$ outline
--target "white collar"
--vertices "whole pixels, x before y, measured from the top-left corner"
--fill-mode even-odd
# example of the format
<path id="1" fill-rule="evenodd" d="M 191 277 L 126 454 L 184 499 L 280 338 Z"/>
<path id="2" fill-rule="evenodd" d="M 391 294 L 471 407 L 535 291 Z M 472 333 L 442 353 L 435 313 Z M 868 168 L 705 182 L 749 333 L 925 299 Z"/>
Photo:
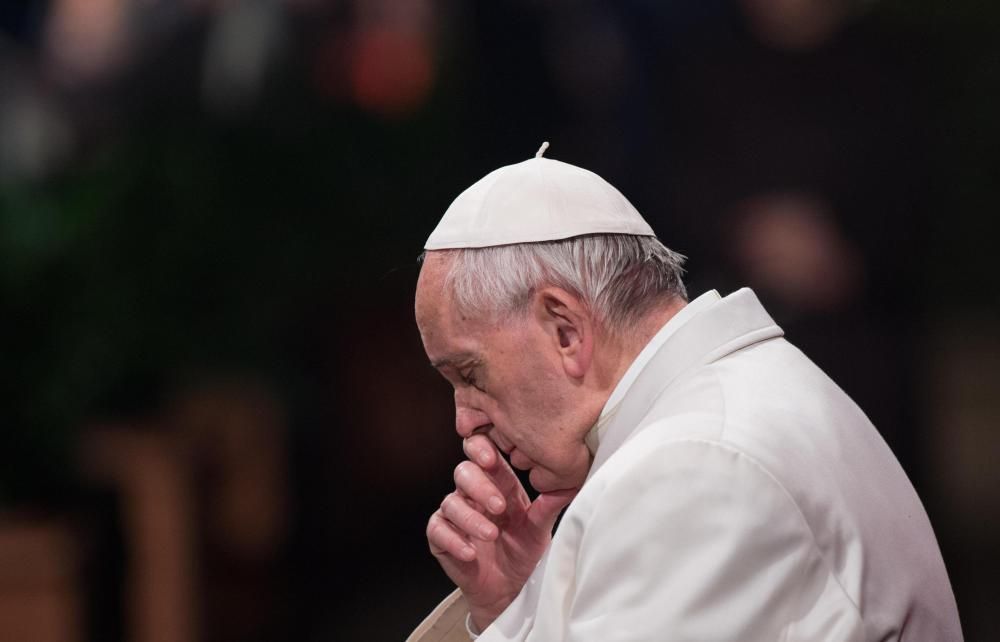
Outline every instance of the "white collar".
<path id="1" fill-rule="evenodd" d="M 664 324 L 663 326 L 645 346 L 631 364 L 616 386 L 602 410 L 597 422 L 585 437 L 585 441 L 592 455 L 596 453 L 599 444 L 610 421 L 614 416 L 622 400 L 643 369 L 658 351 L 663 344 L 691 319 L 722 298 L 714 289 L 703 294 L 687 304 Z"/>

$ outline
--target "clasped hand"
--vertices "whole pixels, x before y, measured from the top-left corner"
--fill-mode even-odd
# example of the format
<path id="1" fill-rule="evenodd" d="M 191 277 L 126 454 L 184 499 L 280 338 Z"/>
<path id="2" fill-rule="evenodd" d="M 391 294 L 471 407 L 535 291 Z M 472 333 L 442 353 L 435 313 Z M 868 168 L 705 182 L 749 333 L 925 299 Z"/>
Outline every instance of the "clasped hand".
<path id="1" fill-rule="evenodd" d="M 573 498 L 575 491 L 559 491 L 541 494 L 532 503 L 511 467 L 500 455 L 495 445 L 485 434 L 474 434 L 464 441 L 463 448 L 468 459 L 457 466 L 454 475 L 456 490 L 446 496 L 428 522 L 427 535 L 430 549 L 448 575 L 462 591 L 469 606 L 473 624 L 482 631 L 513 601 L 534 569 L 551 539 L 552 530 L 559 513 Z"/>

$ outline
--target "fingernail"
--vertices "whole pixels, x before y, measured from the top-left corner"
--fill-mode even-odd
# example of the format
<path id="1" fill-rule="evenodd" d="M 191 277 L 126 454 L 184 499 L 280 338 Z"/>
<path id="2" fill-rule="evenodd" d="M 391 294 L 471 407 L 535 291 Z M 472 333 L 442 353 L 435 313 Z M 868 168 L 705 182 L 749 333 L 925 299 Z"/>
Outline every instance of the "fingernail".
<path id="1" fill-rule="evenodd" d="M 471 547 L 467 546 L 462 549 L 461 554 L 463 558 L 467 561 L 473 560 L 475 556 L 475 550 Z"/>
<path id="2" fill-rule="evenodd" d="M 489 499 L 489 509 L 495 513 L 499 513 L 503 511 L 504 504 L 502 499 L 498 496 L 495 496 Z"/>
<path id="3" fill-rule="evenodd" d="M 488 540 L 492 537 L 493 533 L 493 526 L 489 525 L 485 525 L 480 528 L 480 534 L 482 538 Z"/>
<path id="4" fill-rule="evenodd" d="M 481 449 L 478 454 L 478 460 L 481 465 L 485 466 L 489 464 L 490 460 L 489 453 L 487 449 Z"/>

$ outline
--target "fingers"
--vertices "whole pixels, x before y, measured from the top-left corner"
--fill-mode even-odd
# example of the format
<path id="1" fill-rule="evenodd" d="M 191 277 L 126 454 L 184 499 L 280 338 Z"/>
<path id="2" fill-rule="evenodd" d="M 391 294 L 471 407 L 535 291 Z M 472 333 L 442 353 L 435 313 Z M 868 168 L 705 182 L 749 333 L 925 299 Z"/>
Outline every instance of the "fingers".
<path id="1" fill-rule="evenodd" d="M 464 498 L 456 493 L 452 493 L 445 498 L 441 505 L 441 513 L 446 520 L 459 530 L 465 538 L 474 537 L 484 541 L 490 541 L 496 538 L 498 534 L 497 526 L 474 507 L 470 505 L 471 501 Z"/>
<path id="2" fill-rule="evenodd" d="M 489 520 L 472 500 L 462 496 L 457 491 L 446 496 L 438 511 L 433 514 L 428 522 L 427 535 L 431 550 L 435 555 L 448 554 L 462 561 L 473 561 L 477 554 L 470 541 L 473 537 L 485 541 L 491 541 L 499 535 L 498 527 Z"/>
<path id="3" fill-rule="evenodd" d="M 475 434 L 464 440 L 463 449 L 471 461 L 478 463 L 500 492 L 506 504 L 504 508 L 514 511 L 520 511 L 527 510 L 530 501 L 520 481 L 506 460 L 500 456 L 495 444 L 484 434 Z"/>
<path id="4" fill-rule="evenodd" d="M 431 551 L 435 556 L 449 556 L 464 563 L 478 559 L 474 541 L 491 542 L 499 537 L 501 529 L 513 519 L 521 523 L 532 505 L 519 479 L 487 435 L 475 434 L 464 440 L 463 447 L 469 460 L 461 462 L 455 469 L 454 476 L 456 491 L 446 496 L 439 509 L 431 516 L 427 526 L 427 536 Z M 554 497 L 535 511 L 535 518 L 547 526 L 549 533 L 559 510 L 569 502 L 569 498 Z"/>
<path id="5" fill-rule="evenodd" d="M 475 560 L 476 552 L 465 537 L 455 530 L 454 525 L 447 520 L 440 509 L 433 514 L 428 522 L 426 533 L 431 552 L 436 556 L 446 554 L 460 560 L 468 562 Z"/>
<path id="6" fill-rule="evenodd" d="M 538 529 L 546 534 L 551 534 L 552 530 L 560 512 L 570 503 L 577 493 L 578 489 L 545 492 L 538 496 L 532 504 L 528 512 L 528 520 Z"/>
<path id="7" fill-rule="evenodd" d="M 494 482 L 481 467 L 469 461 L 464 461 L 455 468 L 454 479 L 456 487 L 461 493 L 480 505 L 493 515 L 500 515 L 504 513 L 507 507 L 507 503 L 501 491 Z"/>
<path id="8" fill-rule="evenodd" d="M 485 434 L 474 434 L 463 440 L 463 450 L 468 458 L 477 463 L 485 469 L 492 469 L 500 458 L 499 454 L 495 445 Z"/>

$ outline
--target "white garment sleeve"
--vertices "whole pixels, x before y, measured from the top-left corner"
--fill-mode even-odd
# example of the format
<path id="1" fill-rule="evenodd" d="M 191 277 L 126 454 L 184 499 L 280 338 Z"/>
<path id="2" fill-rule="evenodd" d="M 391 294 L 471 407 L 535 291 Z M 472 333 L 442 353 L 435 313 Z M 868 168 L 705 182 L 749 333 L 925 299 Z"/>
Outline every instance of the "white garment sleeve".
<path id="1" fill-rule="evenodd" d="M 795 503 L 782 486 L 756 462 L 729 446 L 710 441 L 685 440 L 654 444 L 616 456 L 593 481 L 604 484 L 599 493 L 589 494 L 590 509 L 576 512 L 585 523 L 565 523 L 560 528 L 576 529 L 580 544 L 564 639 L 580 642 L 603 642 L 649 640 L 778 640 L 828 592 L 832 575 Z M 842 616 L 837 611 L 855 608 L 835 584 L 836 599 L 830 618 L 857 622 L 856 611 Z"/>

